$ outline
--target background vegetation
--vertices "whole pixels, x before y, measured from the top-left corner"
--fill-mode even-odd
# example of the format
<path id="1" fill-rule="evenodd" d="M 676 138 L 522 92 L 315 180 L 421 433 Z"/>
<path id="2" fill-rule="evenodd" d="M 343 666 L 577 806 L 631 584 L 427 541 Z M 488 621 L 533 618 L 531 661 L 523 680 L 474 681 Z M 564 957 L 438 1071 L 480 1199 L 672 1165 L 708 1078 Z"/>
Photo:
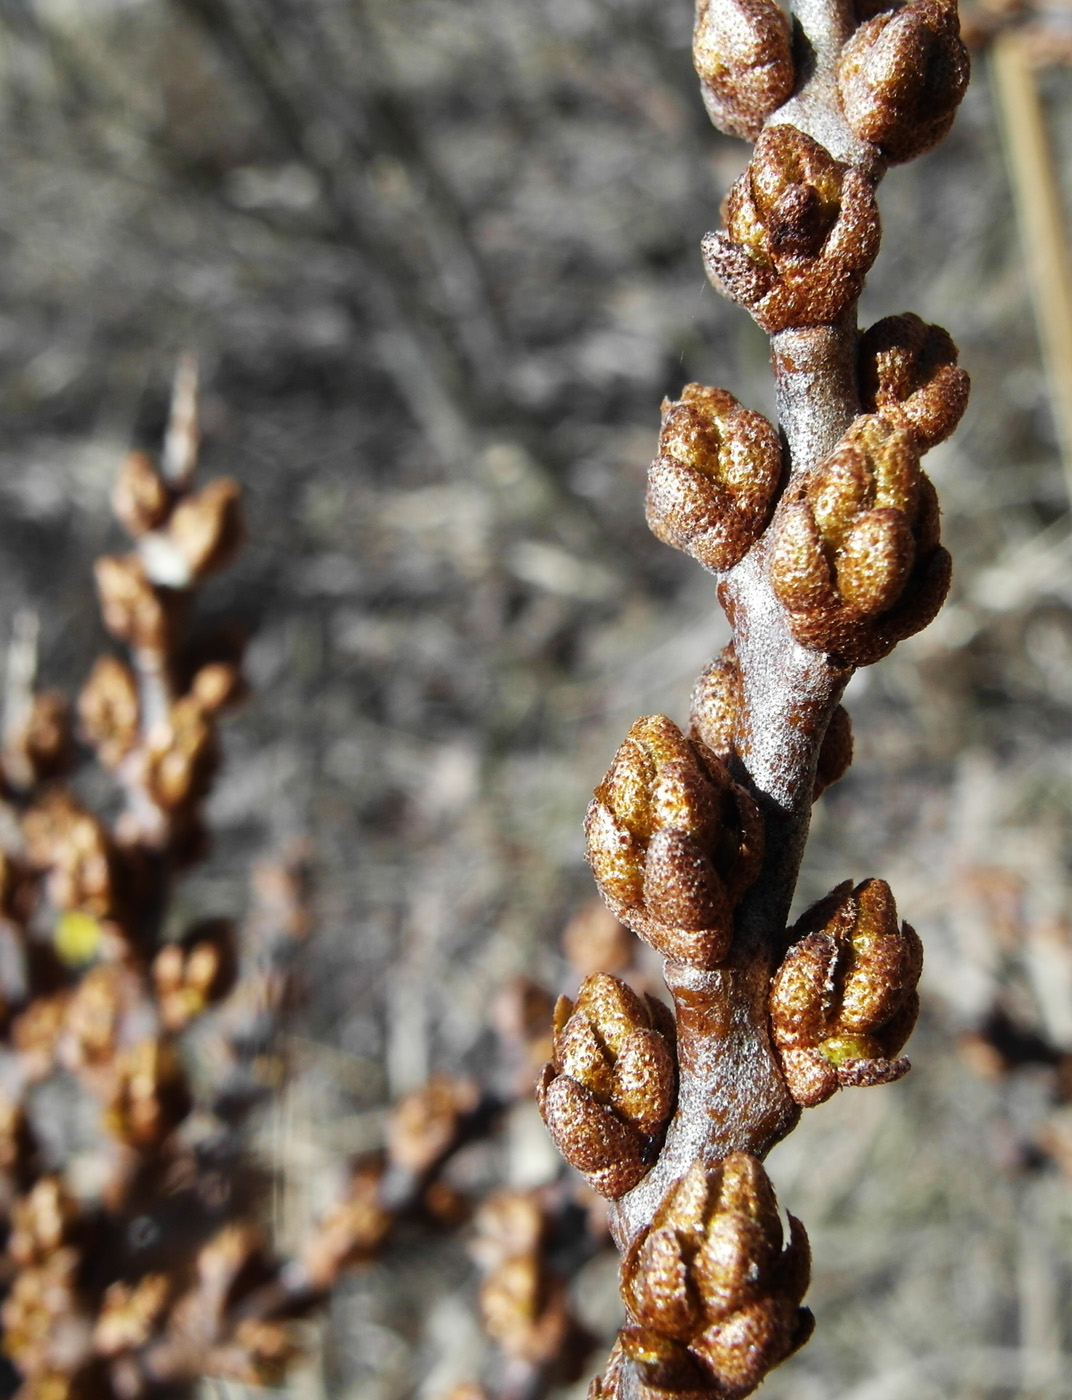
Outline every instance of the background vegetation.
<path id="1" fill-rule="evenodd" d="M 765 336 L 706 286 L 697 247 L 748 150 L 709 127 L 690 67 L 688 3 L 645 0 L 0 0 L 0 639 L 26 608 L 42 619 L 42 681 L 76 687 L 102 644 L 89 578 L 92 558 L 116 544 L 107 497 L 125 447 L 159 433 L 175 354 L 195 347 L 206 382 L 204 471 L 235 473 L 247 489 L 252 543 L 233 574 L 209 590 L 210 607 L 247 623 L 254 700 L 227 729 L 227 768 L 212 803 L 216 856 L 181 892 L 192 913 L 244 907 L 248 859 L 300 837 L 311 844 L 318 924 L 291 1039 L 292 1081 L 256 1142 L 278 1173 L 275 1222 L 284 1244 L 330 1201 L 350 1155 L 379 1141 L 385 1104 L 439 1069 L 472 1071 L 487 1057 L 495 992 L 523 971 L 567 991 L 560 930 L 590 889 L 579 825 L 589 792 L 633 717 L 657 710 L 684 719 L 690 680 L 726 637 L 708 580 L 646 534 L 641 499 L 662 397 L 696 378 L 770 412 Z M 1072 1396 L 1072 1111 L 1063 1104 L 1072 1047 L 1072 553 L 1066 489 L 1039 355 L 985 58 L 951 138 L 882 185 L 883 250 L 863 303 L 865 319 L 912 309 L 950 328 L 975 387 L 965 426 L 930 458 L 957 570 L 953 598 L 936 624 L 849 688 L 858 758 L 818 811 L 801 893 L 815 898 L 843 878 L 882 873 L 928 949 L 912 1076 L 881 1094 L 847 1093 L 817 1111 L 770 1159 L 780 1200 L 807 1221 L 815 1252 L 816 1339 L 765 1386 L 770 1400 L 908 1400 Z M 414 1236 L 341 1289 L 317 1353 L 292 1393 L 372 1400 L 437 1395 L 482 1367 L 469 1267 L 456 1240 Z M 523 1105 L 472 1172 L 530 1185 L 556 1169 L 533 1108 Z M 1072 193 L 1072 86 L 1063 69 L 1042 76 L 1062 186 Z M 615 1330 L 614 1264 L 602 1259 L 575 1283 L 580 1309 L 596 1332 Z"/>

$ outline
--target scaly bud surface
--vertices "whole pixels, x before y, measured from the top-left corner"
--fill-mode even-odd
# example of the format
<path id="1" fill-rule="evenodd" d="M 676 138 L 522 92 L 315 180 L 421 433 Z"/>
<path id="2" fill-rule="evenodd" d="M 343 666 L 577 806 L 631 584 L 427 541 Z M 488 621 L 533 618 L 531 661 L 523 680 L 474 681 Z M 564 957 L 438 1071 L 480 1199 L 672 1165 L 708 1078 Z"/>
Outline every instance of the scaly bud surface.
<path id="1" fill-rule="evenodd" d="M 708 234 L 701 245 L 709 277 L 724 294 L 746 307 L 765 330 L 772 334 L 786 329 L 834 323 L 860 294 L 866 273 L 877 255 L 880 233 L 878 210 L 870 183 L 863 172 L 835 161 L 820 143 L 791 125 L 767 127 L 756 142 L 753 159 L 726 199 L 726 230 Z"/>
<path id="2" fill-rule="evenodd" d="M 902 8 L 878 14 L 860 27 L 844 47 L 838 74 L 838 88 L 844 115 L 855 135 L 878 146 L 891 162 L 902 163 L 932 148 L 948 133 L 970 77 L 970 59 L 960 38 L 957 5 L 947 0 L 913 0 Z"/>
<path id="3" fill-rule="evenodd" d="M 637 1238 L 622 1264 L 623 1295 L 635 1324 L 621 1333 L 621 1348 L 649 1387 L 672 1392 L 698 1391 L 723 1400 L 737 1400 L 753 1391 L 769 1370 L 805 1342 L 813 1324 L 810 1312 L 800 1306 L 810 1276 L 810 1253 L 804 1228 L 790 1215 L 791 1239 L 784 1251 L 782 1227 L 773 1190 L 759 1159 L 736 1151 L 711 1167 L 697 1161 L 668 1194 L 649 1229 Z"/>
<path id="4" fill-rule="evenodd" d="M 617 917 L 667 957 L 700 968 L 714 968 L 726 956 L 733 933 L 733 909 L 758 874 L 763 854 L 763 826 L 753 798 L 731 779 L 724 765 L 704 744 L 687 739 L 668 717 L 657 715 L 638 720 L 630 730 L 589 807 L 585 824 L 588 858 L 603 897 Z"/>
<path id="5" fill-rule="evenodd" d="M 899 1080 L 909 1069 L 908 1059 L 896 1058 L 911 1032 L 919 1010 L 916 989 L 922 966 L 922 945 L 909 924 L 898 922 L 896 907 L 887 883 L 873 878 L 853 888 L 848 880 L 803 915 L 793 930 L 794 941 L 773 980 L 771 995 L 771 1032 L 793 1097 L 805 1107 L 822 1102 L 843 1086 L 867 1086 Z"/>
<path id="6" fill-rule="evenodd" d="M 769 568 L 775 593 L 786 608 L 794 637 L 805 647 L 834 654 L 852 665 L 870 664 L 888 654 L 898 642 L 931 622 L 949 589 L 950 565 L 948 553 L 939 545 L 939 513 L 935 490 L 919 465 L 919 453 L 913 433 L 875 414 L 857 418 L 835 450 L 783 498 L 775 518 Z"/>
<path id="7" fill-rule="evenodd" d="M 755 140 L 767 118 L 792 94 L 795 78 L 790 26 L 784 11 L 772 0 L 698 0 L 693 40 L 693 57 L 705 105 L 714 125 L 727 134 Z"/>
<path id="8" fill-rule="evenodd" d="M 676 1090 L 676 1067 L 672 1050 L 673 1020 L 666 1008 L 653 998 L 641 999 L 627 984 L 609 974 L 596 973 L 583 980 L 576 1004 L 561 996 L 555 1010 L 551 1062 L 545 1066 L 537 1086 L 539 1108 L 560 1151 L 599 1194 L 615 1199 L 631 1189 L 645 1174 L 662 1141 L 673 1110 Z"/>
<path id="9" fill-rule="evenodd" d="M 659 454 L 648 471 L 647 518 L 650 529 L 660 540 L 688 553 L 713 572 L 731 569 L 752 546 L 769 517 L 782 469 L 782 447 L 775 428 L 760 414 L 747 410 L 727 391 L 691 383 L 683 389 L 680 401 L 663 400 Z"/>
<path id="10" fill-rule="evenodd" d="M 911 430 L 922 453 L 950 436 L 955 429 L 967 405 L 970 388 L 968 374 L 957 366 L 958 351 L 950 335 L 941 327 L 925 323 L 913 313 L 881 319 L 860 337 L 859 365 L 861 401 L 866 412 L 878 413 L 891 422 L 901 422 Z"/>

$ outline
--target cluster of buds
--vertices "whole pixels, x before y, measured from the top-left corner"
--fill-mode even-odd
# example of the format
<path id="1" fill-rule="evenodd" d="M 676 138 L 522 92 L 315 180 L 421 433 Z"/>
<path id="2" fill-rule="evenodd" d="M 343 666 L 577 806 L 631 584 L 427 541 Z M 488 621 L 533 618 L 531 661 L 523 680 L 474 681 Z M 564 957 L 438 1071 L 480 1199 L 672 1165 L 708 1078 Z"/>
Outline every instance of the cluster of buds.
<path id="1" fill-rule="evenodd" d="M 696 967 L 713 968 L 726 957 L 732 937 L 734 908 L 759 873 L 763 852 L 763 825 L 753 798 L 731 779 L 724 765 L 702 742 L 687 739 L 668 717 L 657 715 L 635 721 L 588 808 L 585 825 L 588 859 L 603 897 L 617 917 L 670 959 Z"/>
<path id="2" fill-rule="evenodd" d="M 693 56 L 705 105 L 714 125 L 728 134 L 755 140 L 767 118 L 791 95 L 796 79 L 789 20 L 774 0 L 698 0 L 693 39 Z"/>
<path id="3" fill-rule="evenodd" d="M 877 146 L 891 163 L 905 162 L 931 149 L 949 132 L 968 82 L 971 67 L 967 51 L 961 40 L 955 0 L 912 0 L 899 9 L 884 10 L 859 27 L 843 48 L 837 79 L 842 112 L 856 136 Z"/>
<path id="4" fill-rule="evenodd" d="M 552 1060 L 544 1068 L 536 1089 L 540 1110 L 560 1151 L 598 1193 L 613 1199 L 627 1193 L 645 1174 L 662 1141 L 674 1107 L 676 1084 L 673 1019 L 663 1004 L 650 996 L 641 999 L 627 984 L 608 974 L 592 974 L 583 981 L 576 1003 L 562 996 L 554 1010 Z"/>
<path id="5" fill-rule="evenodd" d="M 906 1058 L 896 1058 L 914 1027 L 918 1012 L 917 986 L 922 966 L 922 945 L 911 925 L 898 922 L 896 907 L 887 883 L 872 878 L 853 888 L 848 880 L 805 913 L 792 930 L 793 942 L 772 982 L 770 1008 L 772 1036 L 791 1092 L 798 1103 L 808 1107 L 825 1101 L 842 1086 L 868 1086 L 891 1082 L 903 1076 L 910 1066 Z"/>
<path id="6" fill-rule="evenodd" d="M 677 401 L 663 400 L 659 453 L 649 470 L 647 501 L 648 526 L 660 540 L 684 551 L 713 572 L 729 570 L 745 555 L 768 520 L 782 473 L 782 447 L 775 429 L 762 415 L 743 408 L 726 390 L 688 383 Z"/>
<path id="7" fill-rule="evenodd" d="M 545 1205 L 537 1193 L 505 1191 L 489 1197 L 475 1216 L 475 1236 L 469 1249 L 484 1276 L 480 1292 L 480 1311 L 486 1332 L 510 1359 L 536 1371 L 555 1373 L 561 1379 L 575 1379 L 576 1365 L 590 1347 L 590 1340 L 571 1314 L 564 1282 L 548 1265 L 547 1252 L 550 1219 Z"/>
<path id="8" fill-rule="evenodd" d="M 131 452 L 126 459 L 113 495 L 113 508 L 118 519 L 140 548 L 138 552 L 155 584 L 181 590 L 190 588 L 195 582 L 227 566 L 236 553 L 243 535 L 240 507 L 240 487 L 232 478 L 217 478 L 195 493 L 188 490 L 189 481 L 170 482 L 145 452 Z"/>
<path id="9" fill-rule="evenodd" d="M 932 620 L 945 598 L 950 582 L 950 558 L 939 542 L 939 511 L 935 489 L 920 467 L 918 447 L 912 431 L 877 413 L 857 418 L 834 451 L 812 471 L 802 476 L 782 499 L 773 524 L 769 565 L 772 587 L 788 613 L 790 629 L 803 646 L 837 655 L 850 665 L 866 665 L 883 658 L 901 640 L 919 631 Z"/>
<path id="10" fill-rule="evenodd" d="M 731 643 L 703 670 L 694 687 L 691 704 L 689 737 L 701 742 L 727 765 L 736 754 L 747 753 L 751 741 L 741 693 L 741 679 L 735 649 Z M 813 791 L 813 801 L 843 776 L 852 762 L 853 746 L 851 720 L 845 708 L 838 704 L 833 713 L 819 751 Z"/>
<path id="11" fill-rule="evenodd" d="M 701 246 L 709 276 L 725 295 L 746 307 L 760 325 L 771 334 L 790 328 L 834 323 L 858 297 L 878 250 L 880 234 L 878 210 L 870 180 L 857 168 L 839 163 L 815 139 L 787 124 L 767 127 L 757 141 L 751 163 L 732 188 L 725 204 L 726 229 L 708 234 Z"/>
<path id="12" fill-rule="evenodd" d="M 810 1312 L 800 1306 L 810 1278 L 810 1253 L 804 1228 L 790 1215 L 790 1241 L 783 1250 L 783 1231 L 773 1189 L 760 1161 L 746 1152 L 735 1152 L 711 1166 L 698 1160 L 666 1195 L 649 1228 L 636 1239 L 622 1264 L 623 1294 L 633 1323 L 620 1333 L 619 1344 L 647 1388 L 657 1392 L 701 1394 L 731 1400 L 750 1394 L 768 1371 L 805 1342 L 814 1324 Z"/>

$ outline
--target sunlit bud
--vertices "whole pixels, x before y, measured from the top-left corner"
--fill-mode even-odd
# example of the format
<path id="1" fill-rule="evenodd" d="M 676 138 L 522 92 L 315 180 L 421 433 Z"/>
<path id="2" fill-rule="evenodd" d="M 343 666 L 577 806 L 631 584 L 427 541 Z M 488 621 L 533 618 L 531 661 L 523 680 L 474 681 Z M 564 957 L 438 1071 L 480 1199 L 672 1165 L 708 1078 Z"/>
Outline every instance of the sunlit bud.
<path id="1" fill-rule="evenodd" d="M 774 0 L 698 0 L 693 42 L 693 57 L 704 100 L 713 124 L 728 134 L 755 140 L 768 116 L 792 94 L 795 78 L 789 21 Z"/>
<path id="2" fill-rule="evenodd" d="M 958 352 L 949 334 L 941 327 L 924 323 L 918 316 L 909 313 L 882 319 L 861 335 L 859 356 L 861 401 L 866 411 L 877 413 L 894 422 L 901 422 L 911 430 L 922 453 L 947 438 L 954 431 L 967 405 L 970 383 L 966 372 L 957 366 Z"/>
<path id="3" fill-rule="evenodd" d="M 838 76 L 838 88 L 845 117 L 856 136 L 878 145 L 890 161 L 904 162 L 932 148 L 948 133 L 967 86 L 971 63 L 960 37 L 956 0 L 912 0 L 901 8 L 882 12 L 862 25 L 844 46 Z"/>
<path id="4" fill-rule="evenodd" d="M 732 936 L 734 907 L 759 872 L 763 846 L 762 824 L 752 798 L 730 778 L 721 761 L 700 741 L 688 740 L 668 718 L 658 715 L 636 721 L 619 749 L 587 812 L 586 827 L 588 858 L 603 896 L 614 914 L 667 957 L 698 967 L 713 968 L 725 957 Z"/>
<path id="5" fill-rule="evenodd" d="M 643 1000 L 625 983 L 607 974 L 592 974 L 584 980 L 575 1005 L 563 996 L 555 1009 L 552 1061 L 545 1067 L 537 1088 L 538 1105 L 559 1150 L 599 1193 L 615 1199 L 633 1187 L 644 1176 L 661 1142 L 673 1110 L 676 1087 L 676 1069 L 664 1011 L 651 997 Z"/>
<path id="6" fill-rule="evenodd" d="M 691 383 L 683 389 L 680 401 L 665 400 L 658 455 L 648 472 L 647 517 L 649 527 L 659 539 L 692 555 L 699 562 L 714 572 L 728 570 L 741 559 L 755 541 L 768 518 L 782 470 L 782 446 L 776 430 L 762 415 L 743 408 L 729 392 Z"/>
<path id="7" fill-rule="evenodd" d="M 764 329 L 771 334 L 789 328 L 833 323 L 858 296 L 878 249 L 881 230 L 872 186 L 860 170 L 837 163 L 821 145 L 792 125 L 766 127 L 757 141 L 752 161 L 730 191 L 725 207 L 726 229 L 706 235 L 702 247 L 710 279 L 731 299 L 745 306 Z"/>
<path id="8" fill-rule="evenodd" d="M 172 496 L 151 458 L 143 451 L 131 451 L 126 458 L 113 490 L 112 503 L 115 515 L 130 535 L 136 538 L 158 527 L 166 520 L 172 505 Z"/>
<path id="9" fill-rule="evenodd" d="M 804 914 L 792 931 L 794 940 L 773 981 L 771 995 L 771 1031 L 792 1094 L 806 1107 L 826 1100 L 841 1086 L 864 1086 L 890 1082 L 903 1076 L 910 1066 L 906 1058 L 895 1058 L 910 1034 L 919 1008 L 916 989 L 922 965 L 922 946 L 913 928 L 899 921 L 892 895 L 886 882 L 872 878 L 854 887 L 847 881 Z"/>

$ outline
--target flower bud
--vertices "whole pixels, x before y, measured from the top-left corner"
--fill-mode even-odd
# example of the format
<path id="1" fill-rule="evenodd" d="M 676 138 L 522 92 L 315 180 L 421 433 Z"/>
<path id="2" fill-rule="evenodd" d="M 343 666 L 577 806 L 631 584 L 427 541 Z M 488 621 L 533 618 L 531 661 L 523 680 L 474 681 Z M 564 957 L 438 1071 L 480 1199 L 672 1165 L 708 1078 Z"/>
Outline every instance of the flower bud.
<path id="1" fill-rule="evenodd" d="M 764 833 L 756 804 L 730 777 L 721 761 L 701 743 L 687 740 L 668 717 L 657 715 L 638 720 L 630 730 L 589 807 L 585 823 L 588 858 L 603 897 L 617 917 L 667 957 L 700 968 L 713 968 L 726 956 L 733 933 L 733 910 L 760 870 Z"/>
<path id="2" fill-rule="evenodd" d="M 765 120 L 791 96 L 795 81 L 790 22 L 774 0 L 698 0 L 693 40 L 693 61 L 700 80 L 703 99 L 713 124 L 727 134 L 753 140 L 759 135 Z"/>
<path id="3" fill-rule="evenodd" d="M 864 415 L 854 422 L 834 452 L 809 473 L 782 500 L 773 525 L 769 567 L 773 589 L 788 612 L 791 631 L 803 646 L 838 655 L 846 664 L 866 666 L 888 654 L 898 642 L 931 622 L 948 591 L 950 568 L 948 553 L 939 546 L 939 513 L 935 489 L 920 468 L 918 448 L 911 432 L 876 415 Z"/>
<path id="4" fill-rule="evenodd" d="M 813 802 L 829 787 L 841 779 L 851 764 L 853 753 L 853 737 L 850 716 L 840 703 L 833 712 L 819 752 L 813 795 Z"/>
<path id="5" fill-rule="evenodd" d="M 55 795 L 29 810 L 23 819 L 23 830 L 28 860 L 35 869 L 47 872 L 47 888 L 52 903 L 60 910 L 82 910 L 97 917 L 107 917 L 114 910 L 114 851 L 106 829 L 98 818 L 83 810 L 68 796 Z"/>
<path id="6" fill-rule="evenodd" d="M 73 737 L 68 699 L 62 693 L 54 691 L 33 693 L 25 712 L 6 736 L 4 759 L 5 776 L 19 787 L 28 788 L 39 782 L 59 776 L 68 771 L 74 760 Z"/>
<path id="7" fill-rule="evenodd" d="M 240 506 L 241 488 L 233 478 L 219 478 L 210 482 L 198 493 L 184 497 L 173 511 L 168 526 L 168 535 L 185 560 L 194 579 L 224 568 L 231 561 L 241 545 L 244 533 Z"/>
<path id="8" fill-rule="evenodd" d="M 689 738 L 700 741 L 725 764 L 748 742 L 748 734 L 739 732 L 740 725 L 747 722 L 741 694 L 741 679 L 735 650 L 732 643 L 701 671 L 692 695 Z M 840 779 L 850 766 L 852 757 L 852 733 L 849 715 L 839 704 L 832 716 L 818 756 L 813 802 L 828 787 Z"/>
<path id="9" fill-rule="evenodd" d="M 157 954 L 152 964 L 152 975 L 163 1025 L 169 1031 L 179 1031 L 211 1005 L 226 996 L 233 986 L 237 969 L 237 957 L 233 925 L 226 919 L 203 920 L 188 930 L 182 940 L 166 944 Z"/>
<path id="10" fill-rule="evenodd" d="M 540 1111 L 560 1151 L 598 1193 L 614 1199 L 632 1189 L 646 1173 L 662 1141 L 673 1110 L 676 1088 L 676 1067 L 672 1050 L 672 1019 L 662 1004 L 651 998 L 642 1001 L 622 980 L 599 972 L 584 979 L 575 1005 L 563 996 L 555 1007 L 552 1061 L 545 1066 L 536 1090 Z"/>
<path id="11" fill-rule="evenodd" d="M 122 556 L 104 556 L 97 560 L 94 570 L 104 625 L 114 636 L 140 650 L 167 654 L 171 651 L 182 616 L 184 600 L 179 592 L 152 584 L 138 555 Z"/>
<path id="12" fill-rule="evenodd" d="M 417 1174 L 428 1172 L 456 1144 L 462 1132 L 465 1118 L 477 1107 L 478 1093 L 472 1081 L 450 1079 L 447 1075 L 436 1074 L 425 1085 L 402 1098 L 393 1110 L 387 1125 L 387 1150 L 390 1161 Z"/>
<path id="13" fill-rule="evenodd" d="M 152 800 L 168 811 L 195 804 L 206 796 L 219 760 L 219 755 L 214 726 L 193 697 L 185 696 L 171 706 L 167 719 L 154 727 L 146 738 L 141 777 Z"/>
<path id="14" fill-rule="evenodd" d="M 845 118 L 856 136 L 879 146 L 890 161 L 900 164 L 934 147 L 950 129 L 970 76 L 970 59 L 959 34 L 956 0 L 912 0 L 900 9 L 882 12 L 862 25 L 843 47 L 838 76 L 838 89 Z"/>
<path id="15" fill-rule="evenodd" d="M 782 470 L 782 446 L 775 428 L 761 415 L 743 408 L 730 393 L 693 383 L 684 387 L 680 401 L 663 400 L 659 454 L 648 471 L 647 518 L 650 529 L 659 539 L 694 556 L 705 567 L 716 572 L 732 568 L 750 548 L 768 519 Z"/>
<path id="16" fill-rule="evenodd" d="M 731 189 L 725 206 L 726 230 L 707 234 L 702 247 L 709 278 L 726 296 L 745 306 L 764 329 L 772 334 L 784 329 L 833 323 L 859 295 L 867 271 L 877 255 L 880 232 L 877 206 L 869 180 L 857 169 L 840 164 L 814 139 L 790 125 L 767 127 L 757 141 L 752 161 Z"/>
<path id="17" fill-rule="evenodd" d="M 195 673 L 191 687 L 191 694 L 203 713 L 213 715 L 238 703 L 246 693 L 245 683 L 237 666 L 227 662 L 213 662 L 203 666 Z"/>
<path id="18" fill-rule="evenodd" d="M 142 1150 L 157 1148 L 183 1120 L 191 1109 L 192 1099 L 180 1060 L 172 1042 L 163 1037 L 145 1040 L 120 1051 L 115 1058 L 114 1080 L 105 1118 L 105 1126 L 110 1133 L 123 1142 Z"/>
<path id="19" fill-rule="evenodd" d="M 110 1357 L 142 1346 L 148 1341 L 164 1318 L 172 1292 L 172 1282 L 165 1273 L 147 1273 L 134 1282 L 120 1281 L 110 1284 L 104 1293 L 93 1333 L 93 1349 L 99 1356 Z"/>
<path id="20" fill-rule="evenodd" d="M 313 1287 L 326 1290 L 332 1286 L 344 1269 L 374 1258 L 386 1240 L 393 1226 L 395 1217 L 381 1200 L 381 1168 L 371 1165 L 357 1169 L 350 1184 L 346 1197 L 319 1225 L 313 1235 L 306 1240 L 300 1259 Z"/>
<path id="21" fill-rule="evenodd" d="M 750 1393 L 768 1372 L 807 1339 L 813 1319 L 800 1305 L 810 1275 L 810 1253 L 804 1228 L 790 1215 L 791 1237 L 786 1249 L 773 1189 L 758 1158 L 738 1151 L 711 1167 L 698 1160 L 666 1196 L 650 1228 L 636 1239 L 622 1266 L 623 1296 L 636 1325 L 623 1331 L 620 1344 L 646 1384 L 658 1389 L 700 1391 L 735 1400 Z"/>
<path id="22" fill-rule="evenodd" d="M 537 1198 L 531 1193 L 508 1191 L 495 1194 L 486 1201 L 476 1216 L 476 1235 L 470 1250 L 485 1274 L 480 1293 L 480 1309 L 485 1329 L 508 1356 L 535 1366 L 566 1365 L 578 1350 L 583 1334 L 570 1314 L 563 1282 L 550 1271 L 545 1256 L 548 1220 Z"/>
<path id="23" fill-rule="evenodd" d="M 167 486 L 148 454 L 133 450 L 126 457 L 113 490 L 112 503 L 114 514 L 130 535 L 136 538 L 162 525 L 171 510 L 172 498 Z"/>
<path id="24" fill-rule="evenodd" d="M 909 1060 L 895 1058 L 913 1029 L 918 1010 L 916 987 L 922 966 L 922 946 L 912 927 L 899 921 L 892 895 L 886 882 L 872 878 L 853 888 L 848 880 L 803 915 L 792 931 L 794 941 L 773 980 L 771 994 L 771 1031 L 790 1090 L 797 1101 L 807 1107 L 825 1101 L 841 1086 L 865 1086 L 896 1081 L 908 1071 Z"/>
<path id="25" fill-rule="evenodd" d="M 98 659 L 79 697 L 78 713 L 84 735 L 96 750 L 102 764 L 110 769 L 116 768 L 134 747 L 138 738 L 140 707 L 137 686 L 132 670 L 116 657 L 105 655 Z"/>
<path id="26" fill-rule="evenodd" d="M 958 351 L 948 332 L 936 325 L 928 325 L 913 313 L 881 319 L 861 336 L 859 353 L 861 398 L 865 411 L 880 414 L 889 421 L 902 423 L 911 430 L 922 453 L 949 437 L 957 426 L 967 404 L 970 386 L 968 375 L 957 366 Z"/>

